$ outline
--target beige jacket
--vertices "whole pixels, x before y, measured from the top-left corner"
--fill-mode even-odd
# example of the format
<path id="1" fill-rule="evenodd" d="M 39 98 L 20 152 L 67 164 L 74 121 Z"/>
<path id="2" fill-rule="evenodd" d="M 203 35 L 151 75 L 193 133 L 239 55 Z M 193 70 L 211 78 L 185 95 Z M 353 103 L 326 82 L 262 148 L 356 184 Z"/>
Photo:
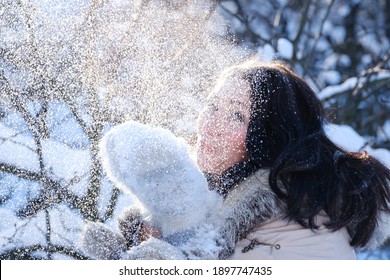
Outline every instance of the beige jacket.
<path id="1" fill-rule="evenodd" d="M 349 234 L 345 228 L 334 232 L 327 229 L 322 225 L 318 230 L 313 231 L 303 227 L 295 222 L 288 222 L 282 219 L 277 219 L 266 224 L 257 227 L 244 238 L 237 243 L 234 254 L 229 259 L 237 260 L 242 259 L 257 259 L 290 260 L 295 259 L 299 260 L 312 259 L 339 259 L 356 259 L 355 250 L 349 245 Z M 322 224 L 328 218 L 324 215 L 317 215 L 317 224 Z"/>

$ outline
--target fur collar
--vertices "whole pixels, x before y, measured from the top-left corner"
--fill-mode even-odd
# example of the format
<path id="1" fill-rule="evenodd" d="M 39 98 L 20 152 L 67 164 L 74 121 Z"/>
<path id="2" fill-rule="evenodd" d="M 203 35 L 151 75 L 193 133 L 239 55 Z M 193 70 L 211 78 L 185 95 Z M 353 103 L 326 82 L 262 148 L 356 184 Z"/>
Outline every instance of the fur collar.
<path id="1" fill-rule="evenodd" d="M 283 213 L 284 206 L 277 198 L 270 188 L 268 182 L 269 174 L 269 170 L 261 169 L 256 172 L 233 188 L 226 197 L 222 205 L 212 218 L 214 224 L 217 224 L 220 229 L 222 236 L 226 243 L 221 245 L 225 248 L 219 257 L 223 259 L 228 257 L 234 250 L 236 242 L 247 235 L 253 228 L 277 217 Z"/>

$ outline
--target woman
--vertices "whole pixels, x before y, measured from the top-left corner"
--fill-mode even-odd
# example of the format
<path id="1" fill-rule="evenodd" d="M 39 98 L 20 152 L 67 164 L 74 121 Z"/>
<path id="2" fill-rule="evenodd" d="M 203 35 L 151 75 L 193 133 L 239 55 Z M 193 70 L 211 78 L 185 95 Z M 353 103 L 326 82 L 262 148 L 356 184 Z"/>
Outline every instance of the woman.
<path id="1" fill-rule="evenodd" d="M 390 170 L 366 153 L 351 153 L 343 150 L 330 141 L 324 132 L 325 119 L 322 105 L 305 81 L 280 62 L 261 63 L 256 61 L 249 62 L 229 68 L 222 75 L 209 99 L 209 103 L 200 114 L 198 121 L 197 163 L 206 176 L 210 187 L 223 195 L 223 202 L 206 219 L 203 225 L 183 234 L 160 238 L 158 234 L 150 228 L 137 211 L 132 211 L 121 218 L 118 224 L 123 236 L 109 238 L 121 244 L 127 240 L 129 250 L 123 255 L 126 245 L 120 246 L 108 244 L 109 252 L 96 253 L 93 240 L 107 240 L 107 229 L 102 228 L 89 232 L 84 239 L 94 255 L 100 258 L 159 259 L 214 259 L 355 259 L 354 249 L 379 246 L 390 234 Z"/>
<path id="2" fill-rule="evenodd" d="M 197 162 L 208 178 L 209 184 L 225 197 L 224 206 L 214 215 L 224 222 L 223 231 L 228 249 L 220 254 L 220 258 L 244 259 L 355 259 L 354 248 L 378 247 L 390 234 L 389 226 L 390 200 L 390 170 L 366 153 L 349 153 L 332 143 L 324 133 L 325 118 L 322 105 L 305 81 L 280 62 L 262 63 L 253 60 L 226 70 L 209 99 L 209 103 L 199 116 L 198 127 Z"/>

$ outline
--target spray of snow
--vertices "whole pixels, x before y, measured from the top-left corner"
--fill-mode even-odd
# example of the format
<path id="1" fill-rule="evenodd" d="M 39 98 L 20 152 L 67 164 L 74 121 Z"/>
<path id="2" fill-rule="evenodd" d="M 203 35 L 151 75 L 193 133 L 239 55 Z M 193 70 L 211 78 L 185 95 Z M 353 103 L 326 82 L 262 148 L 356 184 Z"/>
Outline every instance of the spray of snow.
<path id="1" fill-rule="evenodd" d="M 195 120 L 211 87 L 222 69 L 245 58 L 247 54 L 226 40 L 228 30 L 223 18 L 215 11 L 214 2 L 205 0 L 187 1 L 166 1 L 162 0 L 142 1 L 88 1 L 70 0 L 36 1 L 5 2 L 0 19 L 0 49 L 5 52 L 0 61 L 0 161 L 28 171 L 39 172 L 41 167 L 36 151 L 37 147 L 31 132 L 38 124 L 47 129 L 47 134 L 41 138 L 44 170 L 50 178 L 59 182 L 76 195 L 82 196 L 86 194 L 94 155 L 90 150 L 90 137 L 94 128 L 101 127 L 100 136 L 112 125 L 129 119 L 167 128 L 188 140 L 193 140 L 195 133 Z M 64 204 L 50 206 L 46 214 L 42 211 L 32 218 L 15 221 L 13 215 L 3 216 L 10 221 L 1 224 L 1 251 L 32 244 L 41 244 L 45 246 L 51 243 L 68 246 L 77 240 L 81 230 L 82 218 L 78 212 Z M 44 186 L 7 173 L 0 173 L 2 208 L 17 211 Z M 102 179 L 99 201 L 99 210 L 104 216 L 112 191 L 112 184 Z M 134 201 L 121 194 L 116 203 L 112 218 L 105 223 L 112 228 L 119 212 Z M 182 187 L 198 180 L 204 183 L 197 170 Z M 148 209 L 152 214 L 163 210 L 164 206 Z M 202 205 L 198 207 L 200 216 L 206 212 Z M 68 230 L 69 225 L 78 225 L 77 229 Z M 184 213 L 189 209 L 183 200 Z M 179 144 L 184 155 L 188 152 Z M 190 224 L 197 220 L 186 219 Z M 176 194 L 176 189 L 171 194 L 172 199 Z M 30 118 L 31 124 L 25 123 Z"/>

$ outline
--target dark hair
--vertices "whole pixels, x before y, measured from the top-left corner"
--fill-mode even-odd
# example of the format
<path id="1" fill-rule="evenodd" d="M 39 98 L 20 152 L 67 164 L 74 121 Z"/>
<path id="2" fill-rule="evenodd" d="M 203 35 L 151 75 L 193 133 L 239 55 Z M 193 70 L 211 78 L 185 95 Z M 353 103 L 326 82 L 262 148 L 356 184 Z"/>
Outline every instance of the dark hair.
<path id="1" fill-rule="evenodd" d="M 270 168 L 270 186 L 273 191 L 287 206 L 286 217 L 297 222 L 306 227 L 316 229 L 314 218 L 321 211 L 325 211 L 330 219 L 326 226 L 333 231 L 346 226 L 351 237 L 351 246 L 364 247 L 367 243 L 375 230 L 381 211 L 390 212 L 390 170 L 377 160 L 365 152 L 359 153 L 347 152 L 333 143 L 324 133 L 325 116 L 323 106 L 314 92 L 304 80 L 281 62 L 271 62 L 264 64 L 254 63 L 230 69 L 230 74 L 237 74 L 249 82 L 251 90 L 251 117 L 247 133 L 246 144 L 250 165 L 259 168 Z"/>

